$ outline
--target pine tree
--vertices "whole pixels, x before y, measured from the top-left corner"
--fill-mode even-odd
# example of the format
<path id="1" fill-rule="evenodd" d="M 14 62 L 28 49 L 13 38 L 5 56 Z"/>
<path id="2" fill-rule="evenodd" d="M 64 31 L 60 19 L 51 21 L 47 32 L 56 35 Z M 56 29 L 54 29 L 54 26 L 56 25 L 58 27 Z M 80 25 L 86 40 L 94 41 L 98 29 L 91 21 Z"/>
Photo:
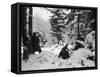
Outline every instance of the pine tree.
<path id="1" fill-rule="evenodd" d="M 89 28 L 89 30 L 91 30 L 95 27 L 92 25 L 93 26 L 89 25 L 93 22 L 94 22 L 95 18 L 95 11 L 91 10 L 87 10 L 73 9 L 69 9 L 63 8 L 65 9 L 61 8 L 56 8 L 52 10 L 50 9 L 46 9 L 49 10 L 53 15 L 51 17 L 50 21 L 52 28 L 53 29 L 51 29 L 53 33 L 51 34 L 56 37 L 58 41 L 58 43 L 63 40 L 63 36 L 62 35 L 67 33 L 66 37 L 67 36 L 68 36 L 67 39 L 69 36 L 70 40 L 74 37 L 74 36 L 78 38 L 79 38 L 80 33 L 82 32 L 81 36 L 82 35 L 86 36 L 86 35 L 88 31 L 87 29 Z M 70 10 L 70 11 L 69 13 L 65 13 L 68 12 L 68 11 Z"/>

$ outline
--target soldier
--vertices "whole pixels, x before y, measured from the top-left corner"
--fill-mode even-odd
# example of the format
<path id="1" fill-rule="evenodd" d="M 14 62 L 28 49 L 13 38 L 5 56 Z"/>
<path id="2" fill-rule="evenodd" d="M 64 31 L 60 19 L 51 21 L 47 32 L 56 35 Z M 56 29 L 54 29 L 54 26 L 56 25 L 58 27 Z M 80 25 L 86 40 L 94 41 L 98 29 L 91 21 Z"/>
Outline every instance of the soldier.
<path id="1" fill-rule="evenodd" d="M 39 53 L 42 52 L 41 49 L 39 42 L 40 44 L 40 42 L 38 34 L 34 32 L 32 36 L 32 42 L 33 46 L 32 46 L 34 51 L 33 52 L 34 54 L 37 50 Z"/>
<path id="2" fill-rule="evenodd" d="M 68 44 L 66 44 L 61 50 L 59 54 L 58 58 L 62 57 L 62 59 L 68 59 L 70 57 L 69 52 L 70 50 L 68 48 Z"/>

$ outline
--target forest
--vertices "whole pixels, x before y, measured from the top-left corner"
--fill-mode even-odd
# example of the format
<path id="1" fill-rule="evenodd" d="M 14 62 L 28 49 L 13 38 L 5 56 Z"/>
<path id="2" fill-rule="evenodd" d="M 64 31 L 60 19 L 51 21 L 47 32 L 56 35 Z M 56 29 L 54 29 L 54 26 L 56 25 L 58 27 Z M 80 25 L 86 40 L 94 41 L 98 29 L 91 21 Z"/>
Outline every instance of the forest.
<path id="1" fill-rule="evenodd" d="M 21 49 L 22 57 L 22 69 L 25 70 L 35 70 L 48 69 L 65 68 L 90 67 L 94 67 L 95 65 L 95 43 L 96 35 L 95 37 L 96 25 L 96 11 L 93 9 L 86 9 L 68 8 L 58 8 L 40 7 L 35 7 L 37 8 L 31 7 L 22 7 L 21 10 L 22 10 L 21 15 L 21 32 L 21 41 L 22 47 L 21 45 L 22 51 Z M 35 42 L 34 39 L 35 39 L 36 39 Z M 37 43 L 36 40 L 38 41 Z M 24 60 L 23 58 L 24 56 Z M 37 36 L 34 36 L 35 35 Z"/>

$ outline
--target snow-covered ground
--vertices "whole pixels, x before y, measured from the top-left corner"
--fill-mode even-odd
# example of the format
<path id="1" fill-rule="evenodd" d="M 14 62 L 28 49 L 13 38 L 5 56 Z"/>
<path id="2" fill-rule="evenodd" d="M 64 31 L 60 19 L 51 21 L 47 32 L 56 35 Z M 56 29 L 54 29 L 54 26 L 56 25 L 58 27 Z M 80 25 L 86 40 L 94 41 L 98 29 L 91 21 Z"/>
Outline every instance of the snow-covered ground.
<path id="1" fill-rule="evenodd" d="M 95 66 L 95 61 L 94 61 L 87 59 L 87 57 L 92 56 L 96 55 L 95 54 L 95 53 L 90 51 L 89 49 L 81 48 L 75 51 L 71 51 L 73 52 L 70 57 L 69 59 L 64 59 L 66 60 L 59 58 L 58 57 L 58 56 L 63 46 L 57 45 L 57 44 L 55 45 L 50 48 L 42 48 L 42 53 L 38 54 L 33 54 L 29 55 L 29 59 L 26 63 L 23 59 L 22 62 L 22 70 L 36 70 L 51 69 L 64 68 L 68 68 L 83 67 L 91 67 Z"/>

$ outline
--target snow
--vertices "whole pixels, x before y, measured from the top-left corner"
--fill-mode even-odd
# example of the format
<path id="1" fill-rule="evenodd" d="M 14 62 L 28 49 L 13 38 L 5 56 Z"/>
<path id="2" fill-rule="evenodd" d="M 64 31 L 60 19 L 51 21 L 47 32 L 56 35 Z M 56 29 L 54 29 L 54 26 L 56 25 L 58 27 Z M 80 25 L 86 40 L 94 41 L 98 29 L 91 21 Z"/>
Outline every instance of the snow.
<path id="1" fill-rule="evenodd" d="M 54 54 L 58 55 L 63 47 L 63 46 L 56 44 L 51 47 L 41 48 L 43 52 L 44 51 L 48 51 Z"/>
<path id="2" fill-rule="evenodd" d="M 70 50 L 74 49 L 74 46 L 69 44 L 68 47 L 69 51 Z"/>
<path id="3" fill-rule="evenodd" d="M 35 54 L 31 54 L 29 57 L 28 63 L 27 61 L 26 63 L 23 59 L 22 62 L 22 70 L 38 70 L 49 69 L 64 68 L 71 68 L 86 67 L 94 67 L 95 65 L 95 61 L 94 61 L 87 59 L 87 57 L 92 56 L 96 55 L 95 54 L 95 52 L 91 52 L 90 50 L 85 48 L 81 48 L 75 51 L 71 51 L 74 53 L 71 53 L 71 55 L 69 59 L 65 59 L 65 60 L 61 58 L 58 58 L 58 55 L 63 47 L 63 46 L 57 44 L 53 45 L 53 46 L 49 48 L 50 47 L 42 48 L 41 47 L 42 51 L 40 54 L 36 52 Z"/>
<path id="4" fill-rule="evenodd" d="M 57 44 L 56 44 L 51 47 L 41 48 L 43 52 L 44 51 L 48 51 L 54 54 L 59 55 L 59 54 L 61 50 L 64 46 Z M 68 47 L 69 50 L 73 49 L 75 47 L 69 44 Z"/>
<path id="5" fill-rule="evenodd" d="M 78 65 L 76 64 L 81 64 L 81 61 L 83 61 L 84 66 L 95 66 L 95 63 L 93 61 L 86 59 L 90 56 L 93 56 L 95 54 L 93 53 L 88 49 L 82 48 L 81 48 L 75 51 L 74 52 L 68 60 L 68 63 L 73 65 L 74 66 Z"/>
<path id="6" fill-rule="evenodd" d="M 39 52 L 37 51 L 36 50 L 35 55 L 39 55 Z"/>

